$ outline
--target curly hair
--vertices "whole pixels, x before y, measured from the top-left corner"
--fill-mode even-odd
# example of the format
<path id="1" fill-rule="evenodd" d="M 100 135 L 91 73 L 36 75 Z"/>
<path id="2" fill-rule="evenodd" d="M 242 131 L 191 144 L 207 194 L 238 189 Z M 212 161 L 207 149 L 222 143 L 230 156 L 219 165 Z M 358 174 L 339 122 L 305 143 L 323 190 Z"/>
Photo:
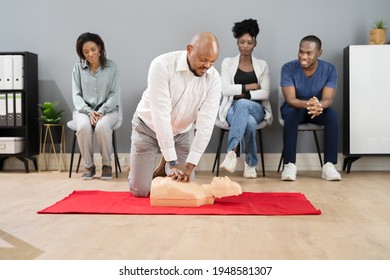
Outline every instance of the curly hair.
<path id="1" fill-rule="evenodd" d="M 89 41 L 96 43 L 100 48 L 100 62 L 102 66 L 105 66 L 106 62 L 106 52 L 104 43 L 100 36 L 97 34 L 87 32 L 82 34 L 78 37 L 78 38 L 76 42 L 76 50 L 80 60 L 85 59 L 85 57 L 82 50 L 84 44 Z"/>
<path id="2" fill-rule="evenodd" d="M 256 38 L 260 30 L 258 25 L 257 20 L 253 19 L 249 18 L 251 19 L 246 19 L 240 22 L 236 22 L 233 27 L 232 29 L 234 38 L 238 39 L 239 38 L 243 35 L 247 33 L 248 33 L 254 38 Z"/>

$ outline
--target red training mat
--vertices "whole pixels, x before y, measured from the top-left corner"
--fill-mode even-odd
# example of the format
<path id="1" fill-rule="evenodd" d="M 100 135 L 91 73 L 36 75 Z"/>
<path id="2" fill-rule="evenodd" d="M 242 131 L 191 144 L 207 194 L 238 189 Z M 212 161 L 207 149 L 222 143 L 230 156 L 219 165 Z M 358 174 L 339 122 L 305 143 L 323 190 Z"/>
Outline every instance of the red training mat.
<path id="1" fill-rule="evenodd" d="M 264 193 L 245 192 L 238 196 L 234 196 L 216 199 L 214 205 L 204 205 L 197 207 L 151 207 L 149 197 L 145 198 L 139 198 L 135 197 L 129 192 L 116 192 L 92 190 L 88 191 L 79 191 L 75 190 L 68 196 L 60 201 L 38 212 L 38 214 L 114 214 L 163 215 L 318 215 L 322 212 L 315 208 L 306 198 L 302 193 L 284 193 L 272 192 Z"/>

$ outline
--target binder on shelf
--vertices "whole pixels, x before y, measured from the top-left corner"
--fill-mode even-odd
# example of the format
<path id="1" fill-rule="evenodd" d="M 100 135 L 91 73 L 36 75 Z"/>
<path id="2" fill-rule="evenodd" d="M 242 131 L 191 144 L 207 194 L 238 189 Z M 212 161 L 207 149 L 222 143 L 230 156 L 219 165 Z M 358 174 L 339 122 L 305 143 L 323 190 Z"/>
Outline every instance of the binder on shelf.
<path id="1" fill-rule="evenodd" d="M 34 165 L 34 169 L 38 170 L 38 159 L 40 143 L 39 136 L 34 134 L 39 133 L 39 123 L 37 120 L 39 116 L 38 107 L 38 54 L 27 51 L 5 51 L 0 53 L 0 134 L 1 138 L 5 137 L 10 138 L 22 137 L 24 139 L 23 144 L 24 148 L 14 153 L 6 151 L 0 158 L 16 157 L 24 162 L 24 168 L 28 174 L 30 164 L 25 163 L 31 160 Z M 14 22 L 9 22 L 9 24 L 17 24 L 18 20 L 16 16 Z M 2 151 L 0 146 L 0 155 Z M 2 168 L 0 167 L 0 173 Z"/>
<path id="2" fill-rule="evenodd" d="M 1 90 L 5 89 L 4 76 L 4 55 L 0 55 L 0 90 Z"/>
<path id="3" fill-rule="evenodd" d="M 7 95 L 7 125 L 10 126 L 15 126 L 14 105 L 14 93 L 12 92 L 8 92 Z"/>
<path id="4" fill-rule="evenodd" d="M 23 126 L 23 121 L 22 104 L 22 93 L 15 92 L 14 101 L 15 99 L 15 126 Z"/>
<path id="5" fill-rule="evenodd" d="M 4 55 L 4 68 L 3 66 L 4 72 L 4 89 L 13 89 L 13 60 L 12 55 Z"/>
<path id="6" fill-rule="evenodd" d="M 23 89 L 24 85 L 24 56 L 22 55 L 14 55 L 12 56 L 13 60 L 13 89 L 19 89 L 19 90 Z"/>
<path id="7" fill-rule="evenodd" d="M 7 97 L 6 93 L 0 93 L 0 126 L 7 126 Z"/>

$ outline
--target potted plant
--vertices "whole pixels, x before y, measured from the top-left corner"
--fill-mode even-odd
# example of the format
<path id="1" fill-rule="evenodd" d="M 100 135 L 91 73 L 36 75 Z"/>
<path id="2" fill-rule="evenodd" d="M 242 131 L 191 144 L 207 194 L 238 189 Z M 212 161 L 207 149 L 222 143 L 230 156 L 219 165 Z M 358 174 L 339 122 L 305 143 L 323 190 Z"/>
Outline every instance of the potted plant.
<path id="1" fill-rule="evenodd" d="M 51 139 L 46 139 L 51 137 L 52 137 L 54 143 L 61 143 L 62 137 L 63 124 L 60 124 L 64 110 L 55 108 L 59 105 L 58 101 L 52 102 L 45 102 L 42 104 L 38 104 L 39 109 L 41 113 L 40 117 L 38 119 L 41 123 L 42 130 L 41 137 L 43 143 L 46 140 L 46 142 L 51 141 Z M 49 128 L 50 133 L 46 132 Z"/>
<path id="2" fill-rule="evenodd" d="M 54 101 L 56 102 L 45 102 L 41 104 L 38 105 L 41 112 L 41 116 L 39 117 L 39 121 L 45 124 L 56 124 L 60 123 L 64 110 L 60 110 L 56 109 L 57 104 L 58 106 L 58 101 Z"/>
<path id="3" fill-rule="evenodd" d="M 381 19 L 374 22 L 372 27 L 369 33 L 369 39 L 370 45 L 380 45 L 385 44 L 386 40 L 386 37 L 387 29 L 386 25 L 382 19 Z"/>

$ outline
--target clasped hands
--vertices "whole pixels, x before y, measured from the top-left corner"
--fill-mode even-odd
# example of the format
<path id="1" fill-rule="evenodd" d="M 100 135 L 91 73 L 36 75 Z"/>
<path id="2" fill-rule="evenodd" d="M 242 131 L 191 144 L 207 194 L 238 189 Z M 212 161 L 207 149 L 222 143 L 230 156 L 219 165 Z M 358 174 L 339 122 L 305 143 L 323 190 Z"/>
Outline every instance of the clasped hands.
<path id="1" fill-rule="evenodd" d="M 308 105 L 307 110 L 309 115 L 311 115 L 311 119 L 320 115 L 323 111 L 322 105 L 318 99 L 317 97 L 312 97 L 312 98 L 308 100 L 307 105 Z"/>
<path id="2" fill-rule="evenodd" d="M 96 126 L 97 122 L 103 117 L 103 114 L 96 111 L 93 111 L 89 113 L 89 116 L 90 122 L 92 126 Z"/>

